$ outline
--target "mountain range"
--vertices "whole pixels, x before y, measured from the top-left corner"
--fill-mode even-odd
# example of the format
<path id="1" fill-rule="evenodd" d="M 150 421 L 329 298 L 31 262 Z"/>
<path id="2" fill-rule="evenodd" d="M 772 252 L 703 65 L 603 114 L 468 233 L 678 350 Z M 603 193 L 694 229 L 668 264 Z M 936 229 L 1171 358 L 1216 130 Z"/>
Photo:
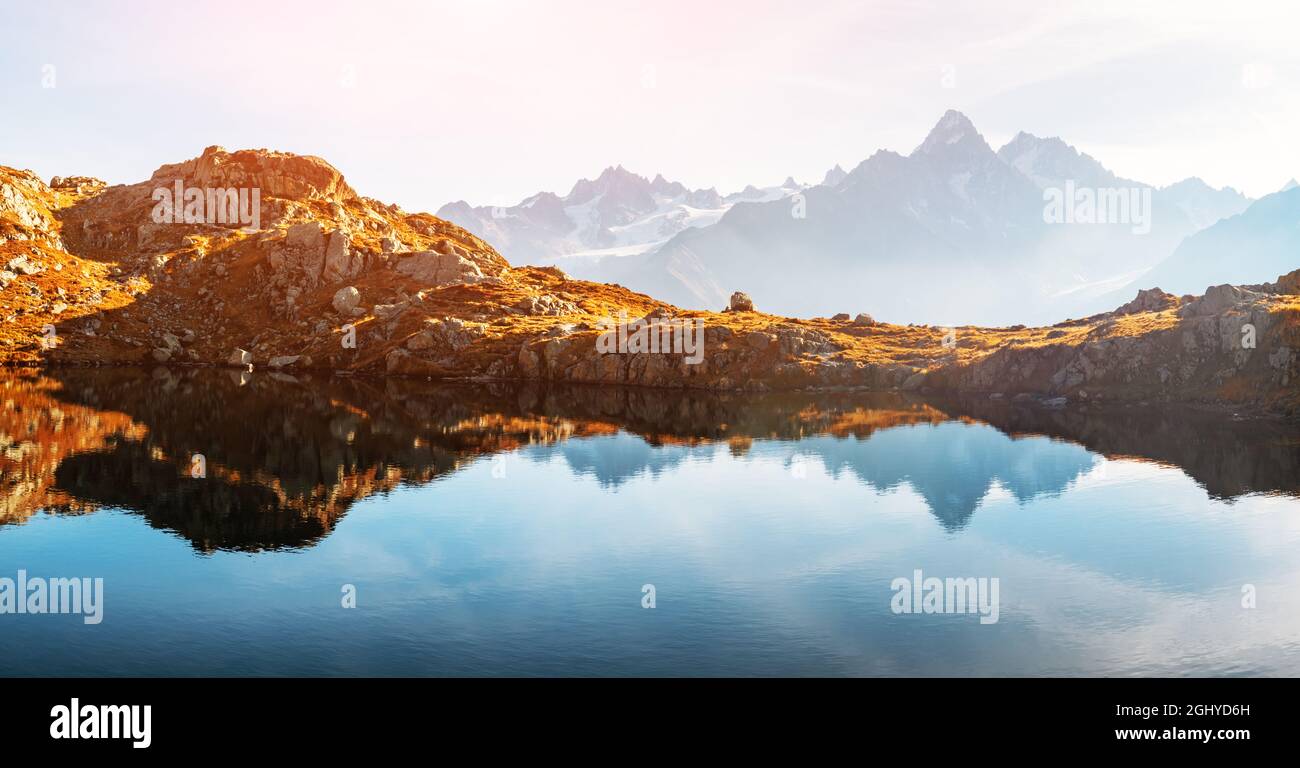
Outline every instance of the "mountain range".
<path id="1" fill-rule="evenodd" d="M 1281 267 L 1284 272 L 1295 268 L 1300 259 L 1300 189 L 1292 181 L 1280 191 L 1261 198 L 1239 215 L 1223 219 L 1183 240 L 1172 255 L 1143 276 L 1142 281 L 1179 294 L 1188 294 L 1202 290 L 1208 285 L 1228 282 L 1255 284 L 1268 280 L 1262 276 Z"/>
<path id="2" fill-rule="evenodd" d="M 241 383 L 254 367 L 278 376 L 324 372 L 500 381 L 506 379 L 742 391 L 837 389 L 972 393 L 1057 407 L 1071 399 L 1099 402 L 1200 401 L 1264 411 L 1297 412 L 1300 270 L 1240 287 L 1217 285 L 1198 298 L 1148 290 L 1108 312 L 1046 326 L 914 325 L 874 320 L 867 312 L 803 319 L 772 313 L 757 298 L 735 291 L 724 311 L 693 311 L 617 285 L 579 279 L 555 267 L 515 266 L 484 240 L 450 222 L 361 195 L 324 159 L 265 149 L 233 151 L 212 145 L 195 158 L 162 165 L 145 181 L 115 186 L 84 176 L 55 177 L 48 184 L 30 171 L 0 166 L 0 365 L 61 367 L 141 365 L 162 369 L 226 365 Z M 1048 163 L 1008 163 L 954 114 L 909 156 L 880 152 L 837 181 L 762 201 L 733 201 L 715 225 L 681 230 L 646 259 L 622 257 L 611 264 L 649 263 L 685 248 L 745 247 L 749 262 L 712 259 L 706 266 L 718 279 L 823 305 L 847 300 L 907 312 L 911 305 L 952 313 L 961 301 L 977 315 L 1013 312 L 1030 305 L 1019 282 L 1046 273 L 1032 258 L 1047 224 L 1023 208 L 1037 200 Z M 1290 189 L 1202 231 L 1212 257 L 1216 231 L 1261 220 L 1274 227 L 1277 258 L 1286 259 Z M 621 174 L 615 171 L 605 182 L 580 185 L 570 196 L 612 223 L 631 213 L 608 198 Z M 875 262 L 833 249 L 834 237 L 881 249 Z M 163 201 L 176 189 L 186 190 L 184 217 L 168 217 Z M 914 277 L 928 268 L 930 283 L 892 280 L 887 272 Z M 1132 229 L 1114 225 L 1113 242 L 1125 245 Z M 653 342 L 676 336 L 670 349 Z M 1251 345 L 1239 333 L 1249 324 Z"/>
<path id="3" fill-rule="evenodd" d="M 642 254 L 661 245 L 683 230 L 714 225 L 735 203 L 773 201 L 798 192 L 806 187 L 789 178 L 778 186 L 759 188 L 751 185 L 738 192 L 723 196 L 715 188 L 691 190 L 679 182 L 670 182 L 659 174 L 652 180 L 626 170 L 621 165 L 607 168 L 594 180 L 580 179 L 565 197 L 546 191 L 530 196 L 515 206 L 472 206 L 461 200 L 441 207 L 435 215 L 490 238 L 521 263 L 543 265 L 562 260 L 575 263 Z"/>
<path id="4" fill-rule="evenodd" d="M 1042 138 L 1022 132 L 995 152 L 964 114 L 949 110 L 910 155 L 881 149 L 848 172 L 836 166 L 816 185 L 786 184 L 724 196 L 611 167 L 595 181 L 580 181 L 564 199 L 544 192 L 506 209 L 475 208 L 458 201 L 437 213 L 494 243 L 506 258 L 517 262 L 558 265 L 577 277 L 625 286 L 692 309 L 717 309 L 734 290 L 744 290 L 773 312 L 815 317 L 861 310 L 897 322 L 1052 322 L 1113 308 L 1117 289 L 1125 296 L 1146 285 L 1148 272 L 1169 282 L 1168 291 L 1201 291 L 1208 285 L 1192 264 L 1210 259 L 1225 246 L 1207 230 L 1248 210 L 1255 201 L 1230 188 L 1216 189 L 1195 177 L 1161 188 L 1121 177 L 1059 138 Z M 1052 221 L 1044 202 L 1054 193 L 1083 190 L 1119 190 L 1132 199 L 1132 209 L 1104 223 Z M 1232 278 L 1260 283 L 1296 266 L 1253 256 Z M 1232 227 L 1232 237 L 1244 237 L 1257 226 L 1284 227 L 1287 201 L 1273 201 L 1274 216 L 1261 211 Z M 1174 256 L 1190 237 L 1206 230 L 1209 245 L 1193 245 Z M 1259 236 L 1270 244 L 1285 236 L 1277 232 Z"/>

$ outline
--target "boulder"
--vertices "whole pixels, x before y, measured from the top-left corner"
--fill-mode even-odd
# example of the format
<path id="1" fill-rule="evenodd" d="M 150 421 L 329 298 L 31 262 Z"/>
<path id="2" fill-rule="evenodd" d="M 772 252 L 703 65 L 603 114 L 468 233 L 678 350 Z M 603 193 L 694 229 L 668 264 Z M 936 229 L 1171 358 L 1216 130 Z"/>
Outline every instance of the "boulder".
<path id="1" fill-rule="evenodd" d="M 435 245 L 434 250 L 441 254 L 450 256 L 467 257 L 469 254 L 465 249 L 445 238 L 441 238 Z"/>
<path id="2" fill-rule="evenodd" d="M 486 278 L 478 265 L 468 259 L 454 253 L 440 253 L 436 251 L 421 251 L 401 258 L 396 267 L 397 272 L 424 284 L 434 286 L 477 283 Z"/>
<path id="3" fill-rule="evenodd" d="M 26 255 L 20 255 L 9 260 L 6 265 L 5 270 L 11 272 L 26 275 L 35 275 L 45 271 L 41 267 L 28 259 Z"/>
<path id="4" fill-rule="evenodd" d="M 752 299 L 744 292 L 737 291 L 732 294 L 728 309 L 733 312 L 742 312 L 740 311 L 750 312 L 755 311 Z"/>
<path id="5" fill-rule="evenodd" d="M 107 187 L 107 182 L 93 177 L 81 176 L 60 177 L 56 176 L 51 179 L 49 186 L 54 189 L 58 189 L 82 195 L 100 191 Z"/>
<path id="6" fill-rule="evenodd" d="M 251 365 L 253 361 L 253 356 L 250 352 L 240 348 L 236 348 L 228 358 L 227 363 L 230 365 L 242 366 Z"/>
<path id="7" fill-rule="evenodd" d="M 321 158 L 261 150 L 242 150 L 231 153 L 216 145 L 205 149 L 200 157 L 180 165 L 176 172 L 188 179 L 191 186 L 203 188 L 260 188 L 264 208 L 269 197 L 292 201 L 321 200 L 332 202 L 344 202 L 357 199 L 357 194 L 345 181 L 338 171 Z"/>
<path id="8" fill-rule="evenodd" d="M 286 356 L 280 356 L 272 357 L 268 362 L 269 367 L 278 369 L 296 364 L 301 357 L 297 355 L 288 355 Z"/>
<path id="9" fill-rule="evenodd" d="M 308 249 L 320 249 L 325 243 L 323 228 L 319 222 L 313 221 L 294 225 L 288 228 L 286 235 L 286 244 L 292 247 Z"/>
<path id="10" fill-rule="evenodd" d="M 853 319 L 853 325 L 858 326 L 869 326 L 875 323 L 874 319 L 871 315 L 864 313 L 860 313 Z"/>
<path id="11" fill-rule="evenodd" d="M 1279 277 L 1277 282 L 1272 285 L 1276 293 L 1292 295 L 1300 295 L 1300 268 L 1287 274 Z"/>
<path id="12" fill-rule="evenodd" d="M 1180 301 L 1177 297 L 1158 288 L 1139 290 L 1135 299 L 1114 310 L 1116 315 L 1128 315 L 1147 312 L 1157 312 L 1177 306 Z"/>
<path id="13" fill-rule="evenodd" d="M 838 313 L 831 318 L 832 321 L 840 322 L 844 322 L 850 320 L 850 315 L 847 313 Z"/>
<path id="14" fill-rule="evenodd" d="M 350 239 L 347 233 L 340 230 L 332 232 L 329 236 L 325 251 L 322 276 L 326 283 L 335 283 L 355 276 L 360 273 L 364 264 L 364 258 L 358 253 L 353 253 L 350 247 Z"/>
<path id="15" fill-rule="evenodd" d="M 432 335 L 426 331 L 422 331 L 411 336 L 407 341 L 405 346 L 408 350 L 415 351 L 420 351 L 434 347 L 435 342 Z"/>
<path id="16" fill-rule="evenodd" d="M 1179 314 L 1184 317 L 1202 317 L 1220 314 L 1238 305 L 1256 298 L 1260 298 L 1260 294 L 1241 288 L 1226 284 L 1208 287 L 1205 295 L 1190 302 L 1181 308 Z"/>
<path id="17" fill-rule="evenodd" d="M 343 315 L 348 315 L 352 314 L 353 309 L 357 307 L 360 301 L 360 293 L 354 286 L 348 286 L 337 290 L 333 297 L 331 304 L 335 311 Z"/>

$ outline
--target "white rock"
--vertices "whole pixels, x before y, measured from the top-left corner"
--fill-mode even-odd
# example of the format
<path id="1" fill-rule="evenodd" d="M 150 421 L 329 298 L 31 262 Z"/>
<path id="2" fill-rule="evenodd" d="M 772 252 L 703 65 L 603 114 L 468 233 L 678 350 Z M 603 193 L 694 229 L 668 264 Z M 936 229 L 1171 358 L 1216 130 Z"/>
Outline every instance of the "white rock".
<path id="1" fill-rule="evenodd" d="M 360 302 L 361 298 L 359 291 L 354 286 L 347 286 L 338 290 L 334 295 L 332 301 L 332 305 L 336 312 L 346 315 L 351 314 Z"/>

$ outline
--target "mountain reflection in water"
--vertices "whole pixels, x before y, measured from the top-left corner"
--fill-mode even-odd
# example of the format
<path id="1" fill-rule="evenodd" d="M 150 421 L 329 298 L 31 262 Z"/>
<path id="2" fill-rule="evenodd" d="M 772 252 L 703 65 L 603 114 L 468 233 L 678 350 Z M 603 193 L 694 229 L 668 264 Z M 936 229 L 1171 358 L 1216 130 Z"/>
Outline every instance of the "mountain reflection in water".
<path id="1" fill-rule="evenodd" d="M 1194 412 L 1129 409 L 1109 412 L 1035 409 L 976 401 L 939 403 L 901 395 L 853 393 L 737 395 L 619 388 L 453 385 L 399 381 L 200 371 L 182 373 L 159 368 L 151 376 L 134 370 L 64 370 L 52 374 L 10 373 L 0 379 L 4 408 L 0 415 L 0 524 L 19 523 L 38 512 L 87 513 L 103 506 L 141 513 L 154 527 L 176 532 L 204 552 L 222 549 L 250 551 L 309 546 L 328 534 L 355 501 L 406 484 L 425 484 L 500 453 L 527 448 L 526 459 L 545 463 L 559 456 L 572 472 L 614 489 L 635 476 L 661 474 L 689 460 L 708 462 L 720 445 L 733 455 L 779 459 L 795 479 L 812 464 L 837 477 L 847 473 L 880 492 L 911 486 L 945 530 L 960 532 L 996 485 L 1021 502 L 1062 492 L 1098 464 L 1099 454 L 1154 461 L 1180 468 L 1217 499 L 1258 492 L 1300 495 L 1300 430 L 1270 421 L 1239 421 Z M 205 457 L 206 477 L 190 477 L 194 455 Z"/>
<path id="2" fill-rule="evenodd" d="M 0 675 L 1150 675 L 1300 674 L 1300 430 L 1293 424 L 1157 409 L 1032 409 L 989 400 L 954 402 L 865 393 L 736 395 L 639 389 L 466 385 L 218 371 L 66 370 L 0 374 L 0 576 L 103 577 L 104 621 L 88 627 L 75 616 L 0 615 Z M 967 614 L 894 615 L 890 583 L 918 569 L 931 576 L 1000 579 L 1000 619 L 987 626 Z M 641 607 L 646 583 L 658 590 L 654 611 Z M 339 602 L 348 586 L 356 589 L 356 608 Z"/>

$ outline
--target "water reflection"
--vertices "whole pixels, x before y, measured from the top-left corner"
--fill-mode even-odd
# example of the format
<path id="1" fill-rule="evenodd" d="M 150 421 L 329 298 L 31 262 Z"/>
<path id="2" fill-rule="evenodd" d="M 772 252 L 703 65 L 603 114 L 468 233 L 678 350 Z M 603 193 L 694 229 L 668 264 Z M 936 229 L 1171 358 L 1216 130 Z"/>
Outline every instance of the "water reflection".
<path id="1" fill-rule="evenodd" d="M 741 396 L 607 388 L 541 388 L 534 386 L 460 386 L 350 378 L 314 379 L 240 373 L 76 369 L 44 374 L 17 372 L 0 377 L 0 523 L 21 523 L 35 513 L 80 514 L 107 507 L 129 510 L 189 541 L 198 551 L 257 551 L 310 546 L 328 536 L 355 501 L 405 485 L 425 485 L 486 457 L 526 449 L 525 458 L 543 464 L 559 458 L 576 476 L 589 476 L 613 492 L 634 477 L 660 475 L 691 461 L 709 462 L 721 446 L 733 457 L 773 458 L 794 476 L 812 465 L 837 478 L 846 473 L 882 493 L 909 486 L 947 532 L 960 532 L 996 488 L 1022 502 L 1062 493 L 1109 455 L 1143 459 L 1179 467 L 1218 499 L 1259 492 L 1300 493 L 1300 441 L 1293 425 L 1151 409 L 1045 411 L 985 401 L 930 402 L 900 395 L 791 393 Z M 189 476 L 193 455 L 206 457 L 206 477 Z"/>

